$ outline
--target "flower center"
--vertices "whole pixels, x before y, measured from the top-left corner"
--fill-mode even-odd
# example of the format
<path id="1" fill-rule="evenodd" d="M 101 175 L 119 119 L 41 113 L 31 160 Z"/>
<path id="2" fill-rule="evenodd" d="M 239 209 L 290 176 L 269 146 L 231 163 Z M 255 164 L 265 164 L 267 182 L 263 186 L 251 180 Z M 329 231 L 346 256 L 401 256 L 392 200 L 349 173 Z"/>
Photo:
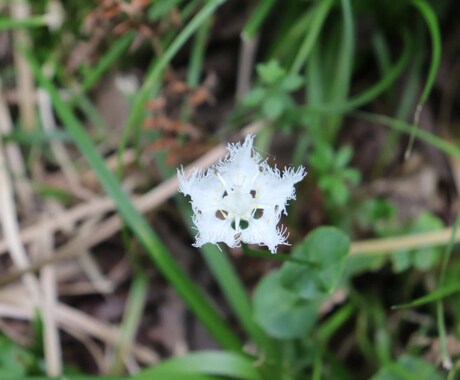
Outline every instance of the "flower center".
<path id="1" fill-rule="evenodd" d="M 234 218 L 248 219 L 250 217 L 251 213 L 254 208 L 254 199 L 251 193 L 242 192 L 240 188 L 236 188 L 231 191 L 225 195 L 225 192 L 222 200 L 222 204 L 224 211 L 228 212 L 229 216 L 233 219 Z"/>

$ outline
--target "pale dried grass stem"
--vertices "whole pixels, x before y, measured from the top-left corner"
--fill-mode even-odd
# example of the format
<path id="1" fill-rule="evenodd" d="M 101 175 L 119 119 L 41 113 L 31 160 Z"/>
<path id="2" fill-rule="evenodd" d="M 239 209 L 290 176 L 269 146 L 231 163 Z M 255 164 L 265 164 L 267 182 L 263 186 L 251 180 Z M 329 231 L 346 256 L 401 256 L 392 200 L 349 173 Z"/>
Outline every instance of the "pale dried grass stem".
<path id="1" fill-rule="evenodd" d="M 35 92 L 33 76 L 28 64 L 26 60 L 20 52 L 18 48 L 23 48 L 27 49 L 31 47 L 31 42 L 28 30 L 26 29 L 15 29 L 13 32 L 13 38 L 16 49 L 14 51 L 14 58 L 16 69 L 16 79 L 17 83 L 19 100 L 20 116 L 23 125 L 26 130 L 32 130 L 35 125 L 35 108 L 34 100 Z M 27 19 L 31 14 L 29 2 L 25 0 L 19 1 L 12 1 L 10 7 L 11 16 L 16 19 Z"/>
<path id="2" fill-rule="evenodd" d="M 350 255 L 356 255 L 377 254 L 393 252 L 399 250 L 415 249 L 429 246 L 446 245 L 451 239 L 453 232 L 453 227 L 448 227 L 441 230 L 411 235 L 365 240 L 352 243 L 350 250 Z M 460 242 L 460 230 L 454 238 L 454 242 Z"/>
<path id="3" fill-rule="evenodd" d="M 12 184 L 9 175 L 8 168 L 6 163 L 4 146 L 0 138 L 0 220 L 2 227 L 6 247 L 8 248 L 12 259 L 16 267 L 21 270 L 27 269 L 30 265 L 29 259 L 20 237 L 20 229 L 18 221 Z M 39 288 L 37 278 L 31 273 L 24 273 L 23 280 L 34 305 L 38 305 L 40 298 Z"/>
<path id="4" fill-rule="evenodd" d="M 79 179 L 79 176 L 67 151 L 63 143 L 57 140 L 51 140 L 50 145 L 55 158 L 59 166 L 73 193 L 82 199 L 86 200 L 94 198 L 94 194 L 82 186 Z M 52 107 L 52 102 L 48 93 L 43 89 L 37 89 L 37 103 L 41 122 L 44 130 L 51 133 L 58 130 L 54 117 Z"/>
<path id="5" fill-rule="evenodd" d="M 14 180 L 14 187 L 19 200 L 25 211 L 31 210 L 33 206 L 33 190 L 31 185 L 26 176 L 26 168 L 22 154 L 17 144 L 10 142 L 5 145 L 5 155 Z M 13 122 L 7 105 L 3 96 L 3 88 L 0 80 L 0 134 L 5 135 L 13 132 Z"/>

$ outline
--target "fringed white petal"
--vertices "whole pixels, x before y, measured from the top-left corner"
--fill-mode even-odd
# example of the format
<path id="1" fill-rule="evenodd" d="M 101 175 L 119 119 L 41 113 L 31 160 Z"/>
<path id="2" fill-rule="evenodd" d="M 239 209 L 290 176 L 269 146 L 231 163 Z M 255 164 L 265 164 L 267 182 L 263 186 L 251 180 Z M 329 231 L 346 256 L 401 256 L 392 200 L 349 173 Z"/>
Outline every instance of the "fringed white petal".
<path id="1" fill-rule="evenodd" d="M 195 246 L 199 247 L 206 243 L 217 243 L 222 242 L 231 247 L 236 247 L 240 245 L 241 241 L 250 244 L 266 245 L 274 254 L 278 245 L 287 244 L 286 231 L 281 228 L 277 227 L 282 213 L 286 213 L 287 202 L 295 197 L 294 185 L 303 179 L 306 173 L 304 168 L 285 168 L 283 172 L 276 168 L 272 168 L 253 148 L 254 136 L 248 135 L 243 143 L 229 144 L 226 158 L 218 162 L 206 171 L 196 169 L 186 176 L 182 168 L 178 170 L 179 186 L 179 191 L 191 197 L 191 201 L 194 214 L 193 221 L 198 231 Z"/>

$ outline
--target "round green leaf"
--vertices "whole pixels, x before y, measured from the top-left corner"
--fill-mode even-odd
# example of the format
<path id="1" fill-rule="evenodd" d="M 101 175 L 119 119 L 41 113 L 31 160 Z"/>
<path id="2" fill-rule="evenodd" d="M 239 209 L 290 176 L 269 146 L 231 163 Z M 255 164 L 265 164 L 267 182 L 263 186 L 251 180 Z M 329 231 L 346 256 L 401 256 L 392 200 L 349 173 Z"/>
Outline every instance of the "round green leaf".
<path id="1" fill-rule="evenodd" d="M 261 87 L 257 87 L 252 90 L 244 97 L 243 101 L 243 105 L 247 107 L 255 107 L 259 105 L 265 97 L 266 95 L 266 90 Z"/>
<path id="2" fill-rule="evenodd" d="M 273 95 L 272 95 L 266 99 L 264 101 L 262 105 L 263 109 L 263 115 L 270 119 L 275 119 L 281 115 L 284 109 L 285 103 L 284 105 L 283 97 L 277 94 Z"/>
<path id="3" fill-rule="evenodd" d="M 321 299 L 334 291 L 338 284 L 344 267 L 345 259 L 349 249 L 349 238 L 340 230 L 334 227 L 319 227 L 309 234 L 295 249 L 292 256 L 306 263 L 286 262 L 281 269 L 281 283 L 288 290 L 296 294 L 304 299 L 311 300 Z"/>
<path id="4" fill-rule="evenodd" d="M 280 271 L 275 271 L 265 276 L 258 285 L 254 294 L 254 309 L 256 322 L 261 326 L 266 333 L 272 337 L 282 339 L 291 339 L 304 336 L 310 331 L 316 319 L 316 304 L 299 298 L 296 294 L 291 292 L 283 287 L 280 281 Z"/>

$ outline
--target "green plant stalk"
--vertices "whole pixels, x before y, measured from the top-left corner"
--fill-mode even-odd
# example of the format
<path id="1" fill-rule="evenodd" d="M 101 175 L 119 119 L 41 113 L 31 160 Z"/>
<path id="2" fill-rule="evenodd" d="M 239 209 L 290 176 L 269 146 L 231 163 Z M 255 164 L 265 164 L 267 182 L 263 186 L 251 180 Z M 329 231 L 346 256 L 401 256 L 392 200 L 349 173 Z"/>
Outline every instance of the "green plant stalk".
<path id="1" fill-rule="evenodd" d="M 207 244 L 199 249 L 202 255 L 230 306 L 247 334 L 257 346 L 258 354 L 266 358 L 266 363 L 270 364 L 270 369 L 271 373 L 274 377 L 274 370 L 281 374 L 281 369 L 279 365 L 279 351 L 274 341 L 263 332 L 255 322 L 253 318 L 253 310 L 245 288 L 227 256 L 221 253 L 216 246 Z M 185 199 L 182 197 L 177 200 L 179 208 L 184 220 L 191 220 L 190 206 L 186 203 Z M 192 231 L 192 226 L 188 224 L 189 231 Z"/>
<path id="2" fill-rule="evenodd" d="M 444 313 L 444 305 L 442 300 L 439 300 L 436 305 L 437 323 L 438 330 L 440 342 L 440 346 L 441 354 L 443 365 L 447 368 L 452 367 L 452 361 L 449 352 L 447 342 L 447 337 Z M 446 274 L 448 265 L 452 252 L 455 242 L 455 237 L 457 233 L 458 228 L 460 224 L 460 215 L 457 216 L 449 243 L 445 249 L 445 253 L 443 256 L 441 264 L 441 269 L 438 287 L 442 287 L 445 283 Z"/>
<path id="3" fill-rule="evenodd" d="M 313 19 L 311 23 L 310 28 L 298 52 L 292 65 L 290 70 L 290 74 L 298 74 L 308 58 L 310 53 L 315 45 L 317 41 L 322 28 L 335 0 L 325 0 L 318 3 L 317 8 L 315 11 Z"/>
<path id="4" fill-rule="evenodd" d="M 233 268 L 230 261 L 216 246 L 207 244 L 200 248 L 200 250 L 207 264 L 210 268 L 214 276 L 230 305 L 250 337 L 254 334 L 250 334 L 256 326 L 252 318 L 252 309 L 245 289 Z M 189 204 L 183 196 L 178 196 L 176 200 L 184 220 L 190 221 L 192 217 L 191 209 Z M 189 231 L 193 233 L 193 226 L 187 223 Z"/>
<path id="5" fill-rule="evenodd" d="M 412 0 L 412 5 L 417 8 L 427 24 L 430 33 L 432 48 L 431 63 L 426 82 L 421 96 L 415 111 L 412 130 L 407 148 L 405 154 L 406 158 L 409 156 L 412 149 L 415 137 L 415 131 L 419 124 L 422 108 L 428 97 L 432 89 L 439 68 L 441 56 L 441 39 L 440 28 L 435 13 L 427 1 L 423 0 Z"/>
<path id="6" fill-rule="evenodd" d="M 384 34 L 380 29 L 372 36 L 372 46 L 376 61 L 380 74 L 384 76 L 390 71 L 391 67 L 391 59 L 390 50 Z M 387 92 L 387 103 L 392 104 L 395 97 L 393 92 Z"/>
<path id="7" fill-rule="evenodd" d="M 354 305 L 348 303 L 343 306 L 321 325 L 319 329 L 317 334 L 318 338 L 322 344 L 326 344 L 336 331 L 352 316 L 355 311 Z"/>
<path id="8" fill-rule="evenodd" d="M 229 259 L 219 251 L 217 247 L 208 244 L 199 249 L 202 255 L 223 293 L 226 299 L 248 336 L 258 345 L 258 349 L 270 358 L 276 360 L 277 354 L 277 350 L 270 338 L 266 336 L 258 326 L 253 319 L 253 314 L 251 304 L 245 288 L 235 271 Z M 196 36 L 192 51 L 192 58 L 188 67 L 187 80 L 187 84 L 192 87 L 197 86 L 202 69 L 203 58 L 210 26 L 210 21 L 202 25 Z M 186 202 L 184 197 L 178 197 L 177 203 L 184 220 L 191 221 L 191 212 L 189 204 Z M 160 169 L 164 175 L 171 175 L 170 170 L 165 165 L 161 165 Z M 189 118 L 188 113 L 184 113 L 185 121 Z M 182 109 L 187 110 L 187 104 L 184 104 Z M 191 231 L 191 226 L 187 224 Z"/>
<path id="9" fill-rule="evenodd" d="M 129 139 L 132 133 L 141 128 L 145 111 L 144 109 L 146 101 L 157 92 L 161 85 L 161 76 L 164 70 L 174 56 L 192 35 L 213 13 L 225 0 L 212 0 L 207 3 L 182 30 L 159 58 L 152 64 L 147 73 L 143 84 L 134 100 L 133 107 L 129 115 L 117 153 L 119 158 L 126 148 Z"/>
<path id="10" fill-rule="evenodd" d="M 318 348 L 314 359 L 313 368 L 311 379 L 314 380 L 321 380 L 322 376 L 323 360 L 323 350 L 322 348 Z"/>
<path id="11" fill-rule="evenodd" d="M 324 99 L 323 74 L 320 62 L 319 52 L 320 46 L 316 46 L 314 50 L 306 70 L 306 80 L 307 84 L 305 90 L 307 99 L 309 100 L 309 107 L 314 107 L 317 105 L 322 103 Z M 321 125 L 321 119 L 322 115 L 317 113 L 312 113 L 309 122 L 309 126 L 310 134 L 305 131 L 301 133 L 295 147 L 293 155 L 293 161 L 295 165 L 298 165 L 305 162 L 305 159 L 308 147 L 315 138 L 319 138 L 318 134 L 320 133 Z"/>
<path id="12" fill-rule="evenodd" d="M 266 251 L 255 249 L 250 248 L 245 244 L 243 244 L 242 247 L 244 253 L 249 256 L 254 257 L 283 262 L 286 261 L 297 263 L 303 265 L 313 266 L 318 263 L 312 261 L 308 261 L 287 255 L 279 254 L 274 255 Z"/>
<path id="13" fill-rule="evenodd" d="M 148 255 L 156 265 L 158 269 L 178 292 L 191 309 L 203 323 L 214 337 L 224 348 L 237 351 L 241 349 L 241 342 L 192 281 L 187 276 L 177 264 L 141 214 L 134 207 L 128 195 L 124 192 L 115 176 L 107 168 L 104 161 L 94 146 L 91 140 L 69 106 L 61 98 L 57 90 L 47 77 L 43 74 L 38 63 L 30 52 L 24 52 L 34 74 L 41 86 L 49 92 L 57 112 L 75 143 L 95 172 L 100 182 L 108 194 L 114 201 L 123 220 L 143 245 Z"/>

